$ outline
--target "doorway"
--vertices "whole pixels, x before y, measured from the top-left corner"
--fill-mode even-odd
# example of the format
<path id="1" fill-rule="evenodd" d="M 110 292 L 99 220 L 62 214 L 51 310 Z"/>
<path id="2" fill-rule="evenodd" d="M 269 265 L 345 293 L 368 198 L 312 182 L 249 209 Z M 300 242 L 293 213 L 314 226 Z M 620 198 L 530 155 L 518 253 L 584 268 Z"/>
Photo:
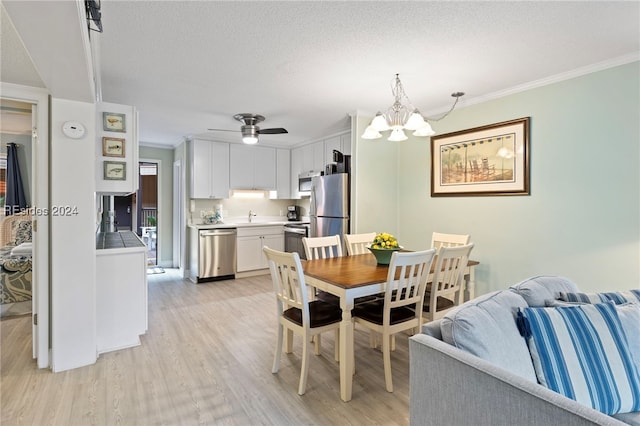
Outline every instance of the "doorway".
<path id="1" fill-rule="evenodd" d="M 147 245 L 148 249 L 147 257 L 149 266 L 158 265 L 158 241 L 159 235 L 158 231 L 159 227 L 158 218 L 158 162 L 142 161 L 139 164 L 139 189 L 136 196 L 137 204 L 136 209 L 137 232 L 142 238 Z"/>

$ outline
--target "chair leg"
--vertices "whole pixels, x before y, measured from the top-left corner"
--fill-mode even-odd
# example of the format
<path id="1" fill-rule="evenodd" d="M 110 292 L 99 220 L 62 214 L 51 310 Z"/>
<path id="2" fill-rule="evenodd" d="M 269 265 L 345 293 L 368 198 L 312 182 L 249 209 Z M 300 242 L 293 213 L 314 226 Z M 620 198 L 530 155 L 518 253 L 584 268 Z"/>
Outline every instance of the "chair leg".
<path id="1" fill-rule="evenodd" d="M 383 335 L 382 340 L 382 346 L 384 365 L 385 382 L 386 390 L 389 392 L 393 392 L 392 376 L 391 372 L 390 351 L 391 342 L 393 336 L 387 336 Z"/>
<path id="2" fill-rule="evenodd" d="M 391 351 L 395 351 L 396 347 L 396 342 L 395 335 L 392 335 L 390 336 L 391 340 Z"/>
<path id="3" fill-rule="evenodd" d="M 321 341 L 321 336 L 322 335 L 318 334 L 314 336 L 314 351 L 315 355 L 320 355 Z"/>
<path id="4" fill-rule="evenodd" d="M 286 348 L 285 352 L 288 353 L 292 353 L 293 349 L 293 331 L 289 329 L 287 329 L 286 332 L 287 332 L 286 339 Z"/>
<path id="5" fill-rule="evenodd" d="M 369 342 L 370 348 L 371 348 L 375 349 L 377 346 L 377 333 L 371 330 L 369 333 Z"/>
<path id="6" fill-rule="evenodd" d="M 272 373 L 277 373 L 279 369 L 279 363 L 281 355 L 283 348 L 283 327 L 280 323 L 278 327 L 276 346 L 273 365 L 272 369 Z"/>
<path id="7" fill-rule="evenodd" d="M 339 333 L 339 329 L 335 329 L 334 339 L 335 343 L 334 344 L 334 358 L 336 362 L 339 362 L 340 356 L 340 346 Z"/>
<path id="8" fill-rule="evenodd" d="M 300 378 L 298 393 L 299 395 L 303 395 L 305 393 L 306 389 L 307 378 L 309 361 L 310 343 L 309 339 L 305 338 L 303 341 L 303 345 L 302 364 Z"/>

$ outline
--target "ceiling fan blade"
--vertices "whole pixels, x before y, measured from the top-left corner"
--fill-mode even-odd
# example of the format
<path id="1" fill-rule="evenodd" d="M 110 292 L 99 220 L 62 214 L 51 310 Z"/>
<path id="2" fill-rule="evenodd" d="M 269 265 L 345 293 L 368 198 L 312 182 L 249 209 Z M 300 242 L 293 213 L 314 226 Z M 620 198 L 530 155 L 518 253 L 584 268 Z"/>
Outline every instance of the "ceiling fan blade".
<path id="1" fill-rule="evenodd" d="M 206 129 L 209 131 L 215 131 L 232 132 L 240 132 L 240 130 L 236 130 L 220 129 Z"/>
<path id="2" fill-rule="evenodd" d="M 266 129 L 261 129 L 257 132 L 260 134 L 285 134 L 289 132 L 286 129 L 282 128 L 268 128 Z"/>

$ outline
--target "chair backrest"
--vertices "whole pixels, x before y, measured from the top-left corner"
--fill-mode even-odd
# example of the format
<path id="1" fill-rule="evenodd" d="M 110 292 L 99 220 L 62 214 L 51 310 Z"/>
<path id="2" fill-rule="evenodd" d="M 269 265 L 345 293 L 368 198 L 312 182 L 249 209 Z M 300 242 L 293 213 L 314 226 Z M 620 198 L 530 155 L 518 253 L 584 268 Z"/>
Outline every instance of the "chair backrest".
<path id="1" fill-rule="evenodd" d="M 334 236 L 318 237 L 303 237 L 302 239 L 305 250 L 305 253 L 308 260 L 312 260 L 322 258 L 326 258 L 339 257 L 343 255 L 341 242 L 339 234 Z"/>
<path id="2" fill-rule="evenodd" d="M 383 316 L 383 323 L 386 324 L 390 323 L 392 309 L 410 305 L 415 306 L 416 319 L 421 320 L 422 310 L 425 292 L 433 261 L 437 252 L 434 248 L 429 250 L 413 252 L 394 252 L 391 258 L 387 278 L 387 282 L 385 292 L 385 304 Z"/>
<path id="3" fill-rule="evenodd" d="M 428 317 L 432 320 L 442 317 L 447 311 L 463 302 L 464 297 L 463 292 L 464 290 L 463 285 L 464 273 L 468 263 L 469 255 L 474 245 L 475 244 L 471 243 L 466 245 L 448 247 L 444 246 L 439 248 L 435 262 L 433 279 L 431 285 Z M 438 297 L 443 297 L 453 302 L 453 306 L 446 309 L 437 310 L 438 303 Z"/>
<path id="4" fill-rule="evenodd" d="M 368 252 L 366 245 L 372 243 L 376 235 L 375 231 L 370 233 L 354 234 L 344 234 L 346 254 L 349 255 L 363 254 Z"/>
<path id="5" fill-rule="evenodd" d="M 448 247 L 455 246 L 459 246 L 469 244 L 470 239 L 470 235 L 466 234 L 448 234 L 444 233 L 432 232 L 432 238 L 431 247 L 438 249 L 443 246 Z"/>
<path id="6" fill-rule="evenodd" d="M 267 258 L 277 300 L 277 312 L 278 316 L 282 315 L 284 310 L 292 307 L 300 309 L 302 313 L 303 324 L 309 325 L 309 315 L 308 298 L 304 276 L 298 252 L 290 253 L 277 251 L 266 246 L 262 248 Z"/>

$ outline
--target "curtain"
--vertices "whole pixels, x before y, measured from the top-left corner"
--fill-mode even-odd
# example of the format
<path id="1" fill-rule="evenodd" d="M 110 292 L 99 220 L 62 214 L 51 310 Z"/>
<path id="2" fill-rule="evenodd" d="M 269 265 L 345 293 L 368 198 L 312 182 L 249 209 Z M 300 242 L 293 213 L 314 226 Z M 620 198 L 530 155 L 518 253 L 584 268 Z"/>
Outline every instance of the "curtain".
<path id="1" fill-rule="evenodd" d="M 14 143 L 7 143 L 7 159 L 6 182 L 5 211 L 5 217 L 21 211 L 27 207 L 18 159 L 17 150 L 17 145 Z"/>

